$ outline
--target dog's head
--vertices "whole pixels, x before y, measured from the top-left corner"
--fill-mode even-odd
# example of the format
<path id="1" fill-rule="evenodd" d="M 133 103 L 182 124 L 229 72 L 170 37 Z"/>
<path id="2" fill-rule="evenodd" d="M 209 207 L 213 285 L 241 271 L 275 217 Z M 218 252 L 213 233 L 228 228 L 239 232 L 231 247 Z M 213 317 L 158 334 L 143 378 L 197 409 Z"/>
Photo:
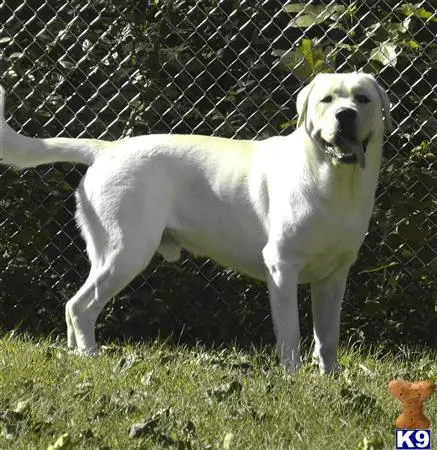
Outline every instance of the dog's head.
<path id="1" fill-rule="evenodd" d="M 334 163 L 349 164 L 359 163 L 363 168 L 365 163 L 365 154 L 369 143 L 373 137 L 381 138 L 384 130 L 388 131 L 392 128 L 389 99 L 386 93 L 371 75 L 360 73 L 349 73 L 347 74 L 320 74 L 300 92 L 297 98 L 298 126 L 304 126 L 307 132 L 319 148 L 331 158 Z"/>

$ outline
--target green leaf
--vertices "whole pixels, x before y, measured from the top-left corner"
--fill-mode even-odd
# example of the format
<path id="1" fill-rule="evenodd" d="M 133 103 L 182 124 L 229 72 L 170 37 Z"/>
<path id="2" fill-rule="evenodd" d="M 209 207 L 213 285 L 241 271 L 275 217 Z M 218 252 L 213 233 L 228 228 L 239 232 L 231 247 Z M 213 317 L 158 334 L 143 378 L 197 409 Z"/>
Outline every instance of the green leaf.
<path id="1" fill-rule="evenodd" d="M 161 420 L 167 419 L 172 413 L 172 408 L 164 408 L 157 411 L 151 418 L 147 419 L 142 422 L 134 424 L 129 428 L 129 438 L 134 439 L 139 438 L 147 434 L 153 434 L 158 427 Z"/>
<path id="2" fill-rule="evenodd" d="M 380 450 L 384 449 L 384 441 L 379 436 L 367 438 L 369 437 L 365 436 L 355 449 L 358 450 Z"/>
<path id="3" fill-rule="evenodd" d="M 417 8 L 416 6 L 409 3 L 407 3 L 396 9 L 400 12 L 400 13 L 406 16 L 414 16 L 418 18 L 426 20 L 429 19 L 433 22 L 437 22 L 437 18 L 435 16 L 435 11 L 434 13 L 425 9 L 424 7 Z"/>
<path id="4" fill-rule="evenodd" d="M 62 60 L 63 61 L 59 61 L 59 63 L 63 68 L 68 69 L 72 69 L 76 66 L 71 62 Z"/>
<path id="5" fill-rule="evenodd" d="M 20 52 L 16 52 L 12 53 L 9 57 L 10 60 L 15 59 L 19 59 L 23 57 L 24 55 L 24 53 Z"/>
<path id="6" fill-rule="evenodd" d="M 359 49 L 359 45 L 355 45 L 343 43 L 339 44 L 337 44 L 336 47 L 338 49 L 344 49 L 350 52 L 354 52 L 358 50 Z"/>
<path id="7" fill-rule="evenodd" d="M 24 414 L 28 412 L 30 408 L 31 403 L 31 399 L 25 399 L 27 400 L 22 400 L 18 401 L 13 411 L 19 414 Z"/>
<path id="8" fill-rule="evenodd" d="M 280 49 L 274 49 L 271 54 L 274 56 L 279 56 L 279 65 L 282 69 L 293 73 L 298 78 L 303 81 L 309 78 L 314 74 L 322 71 L 331 72 L 330 62 L 326 57 L 324 49 L 321 47 L 314 47 L 312 40 L 307 38 L 304 38 L 297 49 L 292 51 Z"/>
<path id="9" fill-rule="evenodd" d="M 53 445 L 48 445 L 47 450 L 65 449 L 72 448 L 71 437 L 68 433 L 64 433 L 57 439 Z"/>
<path id="10" fill-rule="evenodd" d="M 297 123 L 297 120 L 295 119 L 293 119 L 280 124 L 279 128 L 283 130 L 291 127 L 295 127 Z"/>
<path id="11" fill-rule="evenodd" d="M 372 50 L 370 57 L 370 59 L 380 62 L 382 65 L 387 66 L 395 67 L 397 63 L 397 46 L 391 43 L 382 43 L 377 47 Z"/>
<path id="12" fill-rule="evenodd" d="M 404 42 L 404 45 L 412 49 L 416 49 L 420 48 L 420 44 L 417 42 L 413 40 L 409 40 Z"/>
<path id="13" fill-rule="evenodd" d="M 287 50 L 281 49 L 273 49 L 271 53 L 272 56 L 280 56 L 280 57 L 284 55 L 286 52 L 287 54 Z"/>
<path id="14" fill-rule="evenodd" d="M 347 14 L 350 16 L 348 17 L 353 17 L 359 8 L 357 4 L 357 2 L 354 2 L 348 6 L 347 9 Z"/>
<path id="15" fill-rule="evenodd" d="M 299 64 L 303 61 L 303 57 L 300 51 L 284 51 L 284 52 L 280 57 L 279 61 L 280 67 L 284 69 L 289 72 L 293 72 Z"/>
<path id="16" fill-rule="evenodd" d="M 398 11 L 402 14 L 406 16 L 409 16 L 414 15 L 414 9 L 412 5 L 410 4 L 405 4 L 398 8 Z"/>
<path id="17" fill-rule="evenodd" d="M 303 11 L 304 13 L 291 20 L 288 26 L 299 28 L 307 28 L 315 24 L 320 24 L 329 19 L 338 19 L 338 17 L 346 11 L 346 7 L 343 5 L 334 4 L 330 5 L 308 5 L 302 8 L 302 5 L 295 5 L 288 5 L 291 7 L 286 12 L 295 13 Z"/>
<path id="18" fill-rule="evenodd" d="M 305 60 L 310 66 L 312 69 L 314 66 L 314 62 L 312 50 L 312 43 L 311 39 L 304 38 L 302 41 L 301 46 L 302 52 L 304 56 Z"/>
<path id="19" fill-rule="evenodd" d="M 426 9 L 422 7 L 415 11 L 415 15 L 420 18 L 425 20 L 431 18 L 432 23 L 433 22 L 437 22 L 437 18 L 435 16 L 435 11 L 434 13 L 426 10 Z"/>
<path id="20" fill-rule="evenodd" d="M 398 266 L 399 263 L 395 262 L 391 262 L 391 263 L 377 267 L 360 271 L 358 274 L 372 273 L 379 272 L 383 270 L 388 269 L 393 267 Z"/>
<path id="21" fill-rule="evenodd" d="M 234 434 L 230 432 L 227 432 L 224 437 L 223 442 L 223 447 L 222 445 L 223 450 L 228 450 L 232 448 L 231 444 L 234 437 Z"/>
<path id="22" fill-rule="evenodd" d="M 223 401 L 231 395 L 234 394 L 240 394 L 242 389 L 242 385 L 238 380 L 233 380 L 233 381 L 211 389 L 208 389 L 207 392 L 208 397 L 213 398 L 219 401 Z"/>
<path id="23" fill-rule="evenodd" d="M 151 371 L 149 371 L 141 377 L 140 381 L 144 386 L 148 386 L 152 385 L 154 380 L 155 374 L 153 370 Z"/>
<path id="24" fill-rule="evenodd" d="M 92 44 L 90 40 L 89 39 L 85 39 L 82 44 L 82 50 L 85 52 L 89 50 L 91 48 Z"/>
<path id="25" fill-rule="evenodd" d="M 317 23 L 316 17 L 312 15 L 301 15 L 291 20 L 288 25 L 291 27 L 298 28 L 307 28 Z"/>
<path id="26" fill-rule="evenodd" d="M 301 11 L 305 9 L 306 5 L 301 3 L 297 4 L 291 4 L 284 6 L 283 10 L 286 12 L 291 13 L 296 13 Z"/>

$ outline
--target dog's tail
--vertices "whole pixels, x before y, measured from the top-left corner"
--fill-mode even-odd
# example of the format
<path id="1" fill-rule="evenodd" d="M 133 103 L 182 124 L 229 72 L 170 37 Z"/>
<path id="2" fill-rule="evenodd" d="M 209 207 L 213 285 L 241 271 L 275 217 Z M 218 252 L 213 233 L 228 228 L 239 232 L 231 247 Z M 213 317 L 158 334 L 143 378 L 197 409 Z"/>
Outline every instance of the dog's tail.
<path id="1" fill-rule="evenodd" d="M 4 164 L 20 168 L 33 167 L 44 164 L 48 164 L 56 162 L 67 162 L 80 163 L 91 166 L 101 151 L 111 143 L 105 141 L 89 139 L 57 138 L 44 139 L 36 138 L 31 138 L 21 135 L 12 129 L 6 122 L 4 115 L 5 92 L 3 87 L 0 85 L 0 164 Z"/>

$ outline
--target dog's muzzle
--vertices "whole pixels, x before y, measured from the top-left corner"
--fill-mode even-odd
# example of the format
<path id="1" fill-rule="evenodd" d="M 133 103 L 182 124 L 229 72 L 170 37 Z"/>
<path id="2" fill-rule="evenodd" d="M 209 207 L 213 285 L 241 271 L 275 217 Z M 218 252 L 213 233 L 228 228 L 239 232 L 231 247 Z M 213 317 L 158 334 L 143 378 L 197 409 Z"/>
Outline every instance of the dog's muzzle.
<path id="1" fill-rule="evenodd" d="M 330 157 L 335 164 L 359 164 L 364 170 L 365 164 L 365 156 L 370 138 L 366 138 L 363 142 L 359 142 L 350 137 L 347 137 L 339 133 L 334 139 L 332 143 L 328 142 L 321 138 L 321 147 L 325 154 Z"/>
<path id="2" fill-rule="evenodd" d="M 340 108 L 335 114 L 337 125 L 337 130 L 331 142 L 328 142 L 321 137 L 321 144 L 324 152 L 330 157 L 334 164 L 359 164 L 364 170 L 365 164 L 365 155 L 369 139 L 369 137 L 363 141 L 357 141 L 355 132 L 356 126 L 357 110 L 350 108 Z"/>

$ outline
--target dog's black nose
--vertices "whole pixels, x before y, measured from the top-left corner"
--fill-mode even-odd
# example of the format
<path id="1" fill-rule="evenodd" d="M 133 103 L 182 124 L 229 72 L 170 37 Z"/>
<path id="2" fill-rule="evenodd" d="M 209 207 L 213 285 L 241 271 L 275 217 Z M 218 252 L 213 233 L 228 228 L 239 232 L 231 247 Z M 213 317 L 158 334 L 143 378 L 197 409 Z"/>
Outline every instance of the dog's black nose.
<path id="1" fill-rule="evenodd" d="M 349 124 L 353 123 L 357 115 L 357 114 L 356 110 L 349 108 L 342 108 L 337 111 L 335 115 L 338 120 L 341 124 Z"/>

